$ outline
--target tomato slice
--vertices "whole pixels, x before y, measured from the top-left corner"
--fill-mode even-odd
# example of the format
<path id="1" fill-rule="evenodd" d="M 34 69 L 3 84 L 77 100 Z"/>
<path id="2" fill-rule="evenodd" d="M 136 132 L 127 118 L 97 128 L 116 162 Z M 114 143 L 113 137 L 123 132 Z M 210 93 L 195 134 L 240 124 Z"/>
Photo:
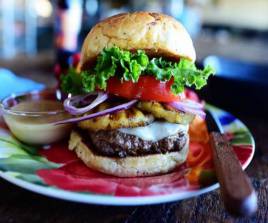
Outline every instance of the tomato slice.
<path id="1" fill-rule="evenodd" d="M 166 82 L 162 82 L 158 80 L 157 80 L 152 76 L 141 76 L 138 81 L 139 82 L 134 83 L 131 81 L 126 81 L 120 82 L 122 81 L 117 78 L 113 77 L 109 79 L 107 87 L 107 92 L 118 96 L 130 99 L 151 100 L 161 102 L 168 102 L 177 101 L 181 99 L 181 96 L 177 95 L 175 95 L 171 92 L 170 88 L 173 82 L 173 80 L 168 81 Z"/>

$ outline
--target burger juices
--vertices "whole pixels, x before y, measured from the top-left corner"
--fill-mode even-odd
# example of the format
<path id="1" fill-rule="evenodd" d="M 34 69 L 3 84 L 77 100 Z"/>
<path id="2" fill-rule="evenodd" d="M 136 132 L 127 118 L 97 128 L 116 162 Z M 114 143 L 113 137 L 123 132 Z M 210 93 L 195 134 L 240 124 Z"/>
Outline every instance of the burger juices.
<path id="1" fill-rule="evenodd" d="M 65 108 L 75 117 L 58 123 L 78 122 L 77 128 L 70 134 L 69 149 L 75 151 L 80 159 L 89 167 L 107 174 L 123 177 L 129 177 L 155 175 L 168 172 L 176 168 L 186 160 L 189 144 L 188 126 L 197 114 L 204 118 L 204 113 L 201 104 L 189 100 L 185 95 L 185 87 L 193 87 L 199 89 L 206 85 L 208 77 L 213 73 L 213 69 L 209 66 L 200 71 L 194 64 L 195 58 L 195 51 L 190 37 L 184 27 L 177 21 L 171 17 L 159 13 L 141 12 L 135 12 L 116 15 L 100 22 L 89 32 L 83 44 L 80 65 L 75 69 L 70 69 L 69 73 L 62 77 L 62 90 L 73 95 L 64 101 Z"/>

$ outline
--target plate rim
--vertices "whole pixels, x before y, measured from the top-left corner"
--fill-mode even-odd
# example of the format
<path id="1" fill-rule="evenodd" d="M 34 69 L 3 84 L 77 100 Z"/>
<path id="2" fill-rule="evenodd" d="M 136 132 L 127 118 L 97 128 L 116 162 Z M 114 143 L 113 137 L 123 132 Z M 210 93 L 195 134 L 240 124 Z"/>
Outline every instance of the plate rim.
<path id="1" fill-rule="evenodd" d="M 141 196 L 122 196 L 120 197 L 111 195 L 88 193 L 74 192 L 54 187 L 55 186 L 44 186 L 25 181 L 26 180 L 19 179 L 0 170 L 0 177 L 9 182 L 13 184 L 26 190 L 50 197 L 73 202 L 91 204 L 101 205 L 120 206 L 137 206 L 157 204 L 164 203 L 172 202 L 186 199 L 198 196 L 209 192 L 219 188 L 219 183 L 215 183 L 207 187 L 194 191 L 181 191 L 177 193 L 165 194 L 161 195 Z M 255 141 L 252 134 L 246 125 L 239 119 L 234 116 L 237 122 L 241 123 L 244 128 L 245 128 L 251 139 L 252 151 L 249 158 L 242 166 L 243 170 L 245 170 L 251 162 L 255 153 Z M 232 114 L 210 104 L 206 104 L 209 110 L 212 109 L 211 113 L 216 111 L 213 109 L 215 109 L 222 113 Z"/>
<path id="2" fill-rule="evenodd" d="M 32 192 L 54 198 L 80 203 L 95 204 L 100 205 L 123 206 L 121 205 L 128 206 L 138 206 L 165 203 L 182 200 L 197 196 L 211 191 L 219 188 L 219 183 L 216 183 L 209 186 L 196 191 L 188 191 L 176 193 L 160 195 L 144 196 L 125 196 L 120 197 L 109 195 L 90 194 L 86 194 L 59 189 L 55 187 L 51 186 L 47 187 L 42 186 L 25 181 L 6 174 L 0 171 L 0 177 L 1 177 L 10 183 Z"/>

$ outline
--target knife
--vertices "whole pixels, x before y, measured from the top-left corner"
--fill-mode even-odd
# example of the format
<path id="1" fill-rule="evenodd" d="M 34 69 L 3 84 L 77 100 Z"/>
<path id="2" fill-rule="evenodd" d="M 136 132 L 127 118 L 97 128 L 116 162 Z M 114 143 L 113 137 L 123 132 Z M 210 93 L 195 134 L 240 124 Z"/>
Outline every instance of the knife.
<path id="1" fill-rule="evenodd" d="M 227 139 L 225 135 L 221 125 L 217 117 L 210 112 L 211 111 L 206 110 L 206 121 L 210 137 L 210 143 L 212 148 L 213 154 L 213 160 L 217 178 L 219 182 L 220 186 L 220 190 L 226 210 L 231 214 L 237 216 L 248 216 L 252 215 L 256 212 L 257 208 L 257 197 L 253 187 L 250 180 L 246 174 L 243 170 L 239 160 L 234 152 L 232 147 L 230 143 Z"/>

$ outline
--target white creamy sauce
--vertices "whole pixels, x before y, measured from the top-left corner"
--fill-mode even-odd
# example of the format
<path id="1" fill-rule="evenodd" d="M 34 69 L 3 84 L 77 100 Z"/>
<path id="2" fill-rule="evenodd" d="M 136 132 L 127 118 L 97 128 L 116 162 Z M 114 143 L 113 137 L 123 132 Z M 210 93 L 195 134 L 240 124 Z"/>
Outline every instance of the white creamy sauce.
<path id="1" fill-rule="evenodd" d="M 133 128 L 123 128 L 119 129 L 120 132 L 132 135 L 134 135 L 144 140 L 157 141 L 169 136 L 177 134 L 180 131 L 186 132 L 187 131 L 189 126 L 187 125 L 178 124 L 166 122 L 165 122 L 156 121 L 146 126 L 139 127 Z"/>

